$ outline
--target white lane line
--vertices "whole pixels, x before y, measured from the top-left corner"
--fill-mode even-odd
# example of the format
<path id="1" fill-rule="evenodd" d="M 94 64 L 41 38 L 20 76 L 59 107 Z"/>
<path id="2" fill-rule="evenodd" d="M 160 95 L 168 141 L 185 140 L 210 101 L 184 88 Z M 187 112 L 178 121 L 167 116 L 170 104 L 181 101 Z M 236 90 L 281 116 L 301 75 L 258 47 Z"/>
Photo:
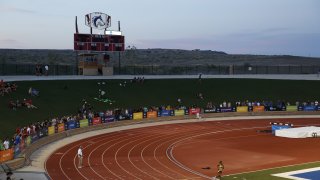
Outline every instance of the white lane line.
<path id="1" fill-rule="evenodd" d="M 235 131 L 250 130 L 252 129 L 265 128 L 270 126 L 260 126 L 258 127 L 242 128 L 225 130 L 210 132 L 197 135 L 186 137 L 188 138 L 180 139 L 180 140 L 173 143 L 168 147 L 166 153 L 167 151 L 167 157 L 174 163 L 181 168 L 187 171 L 196 175 L 203 177 L 203 178 L 212 179 L 212 177 L 210 177 L 192 169 L 183 164 L 176 159 L 173 155 L 173 151 L 174 147 L 178 145 L 178 144 L 182 142 L 193 138 L 210 134 L 215 134 L 229 132 Z"/>

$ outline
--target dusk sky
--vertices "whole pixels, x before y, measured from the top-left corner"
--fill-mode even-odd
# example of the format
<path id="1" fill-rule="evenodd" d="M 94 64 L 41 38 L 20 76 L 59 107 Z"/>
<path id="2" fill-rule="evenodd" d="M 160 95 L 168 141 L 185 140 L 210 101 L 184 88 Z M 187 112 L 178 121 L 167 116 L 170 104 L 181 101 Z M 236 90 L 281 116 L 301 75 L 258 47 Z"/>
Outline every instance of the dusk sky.
<path id="1" fill-rule="evenodd" d="M 320 0 L 134 0 L 92 0 L 88 1 L 78 0 L 0 0 L 0 48 L 35 49 L 73 49 L 73 34 L 75 30 L 74 24 L 75 16 L 78 16 L 78 22 L 80 33 L 89 33 L 89 29 L 84 22 L 84 15 L 91 12 L 104 12 L 112 17 L 112 25 L 110 29 L 117 30 L 117 21 L 121 20 L 121 29 L 126 38 L 126 46 L 133 45 L 139 49 L 154 48 L 217 50 L 233 54 L 299 55 L 303 56 L 320 57 Z"/>

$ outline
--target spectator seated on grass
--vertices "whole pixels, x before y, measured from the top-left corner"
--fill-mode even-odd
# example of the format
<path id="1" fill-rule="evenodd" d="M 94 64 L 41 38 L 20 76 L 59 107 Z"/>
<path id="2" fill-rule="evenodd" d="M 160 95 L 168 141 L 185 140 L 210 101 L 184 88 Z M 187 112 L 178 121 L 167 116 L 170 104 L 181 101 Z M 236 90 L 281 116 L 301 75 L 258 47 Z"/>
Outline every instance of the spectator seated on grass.
<path id="1" fill-rule="evenodd" d="M 37 107 L 33 105 L 32 100 L 30 99 L 24 99 L 23 103 L 21 104 L 24 106 L 30 109 L 30 108 L 33 109 L 37 109 Z"/>
<path id="2" fill-rule="evenodd" d="M 16 91 L 17 87 L 18 86 L 14 83 L 7 83 L 2 80 L 0 82 L 0 95 L 5 96 L 3 95 L 8 94 L 12 92 Z"/>
<path id="3" fill-rule="evenodd" d="M 13 110 L 16 110 L 17 108 L 17 107 L 16 103 L 12 100 L 10 100 L 9 103 L 9 108 Z"/>
<path id="4" fill-rule="evenodd" d="M 28 91 L 28 93 L 32 96 L 39 96 L 39 91 L 34 88 L 30 87 Z"/>

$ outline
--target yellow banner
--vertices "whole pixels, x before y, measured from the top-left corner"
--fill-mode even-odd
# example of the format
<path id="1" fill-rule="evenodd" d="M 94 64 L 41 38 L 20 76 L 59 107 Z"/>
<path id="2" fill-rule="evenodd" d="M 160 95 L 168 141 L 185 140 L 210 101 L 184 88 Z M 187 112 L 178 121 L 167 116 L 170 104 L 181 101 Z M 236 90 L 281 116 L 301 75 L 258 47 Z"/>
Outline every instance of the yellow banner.
<path id="1" fill-rule="evenodd" d="M 248 106 L 237 106 L 236 108 L 236 112 L 248 112 Z"/>
<path id="2" fill-rule="evenodd" d="M 297 106 L 293 106 L 295 105 L 291 106 L 287 106 L 286 108 L 286 111 L 297 111 Z"/>
<path id="3" fill-rule="evenodd" d="M 29 135 L 26 139 L 26 144 L 28 147 L 31 143 L 31 137 Z"/>
<path id="4" fill-rule="evenodd" d="M 84 119 L 79 121 L 80 123 L 80 128 L 82 127 L 86 127 L 89 126 L 88 119 Z"/>
<path id="5" fill-rule="evenodd" d="M 175 115 L 175 116 L 179 116 L 184 115 L 184 112 L 186 111 L 182 110 L 176 110 L 174 111 Z"/>
<path id="6" fill-rule="evenodd" d="M 143 117 L 143 113 L 141 112 L 136 112 L 138 113 L 133 113 L 133 119 L 135 120 L 144 118 Z"/>
<path id="7" fill-rule="evenodd" d="M 48 135 L 51 135 L 55 133 L 55 127 L 54 126 L 50 126 L 49 128 L 48 126 Z"/>

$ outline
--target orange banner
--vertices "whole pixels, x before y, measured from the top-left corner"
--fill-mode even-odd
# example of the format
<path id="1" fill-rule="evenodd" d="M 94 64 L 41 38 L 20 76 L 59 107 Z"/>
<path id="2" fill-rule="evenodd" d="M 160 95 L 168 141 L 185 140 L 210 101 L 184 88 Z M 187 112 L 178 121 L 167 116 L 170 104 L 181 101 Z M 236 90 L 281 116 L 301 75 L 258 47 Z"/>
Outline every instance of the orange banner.
<path id="1" fill-rule="evenodd" d="M 14 157 L 14 153 L 13 148 L 11 149 L 0 151 L 0 163 L 2 163 L 13 159 Z"/>
<path id="2" fill-rule="evenodd" d="M 151 112 L 147 112 L 147 118 L 157 118 L 157 111 L 149 111 Z"/>
<path id="3" fill-rule="evenodd" d="M 254 106 L 253 108 L 253 112 L 264 112 L 265 111 L 265 107 L 263 106 Z"/>
<path id="4" fill-rule="evenodd" d="M 59 125 L 58 123 L 58 132 L 63 132 L 65 129 L 64 123 L 60 123 Z"/>

